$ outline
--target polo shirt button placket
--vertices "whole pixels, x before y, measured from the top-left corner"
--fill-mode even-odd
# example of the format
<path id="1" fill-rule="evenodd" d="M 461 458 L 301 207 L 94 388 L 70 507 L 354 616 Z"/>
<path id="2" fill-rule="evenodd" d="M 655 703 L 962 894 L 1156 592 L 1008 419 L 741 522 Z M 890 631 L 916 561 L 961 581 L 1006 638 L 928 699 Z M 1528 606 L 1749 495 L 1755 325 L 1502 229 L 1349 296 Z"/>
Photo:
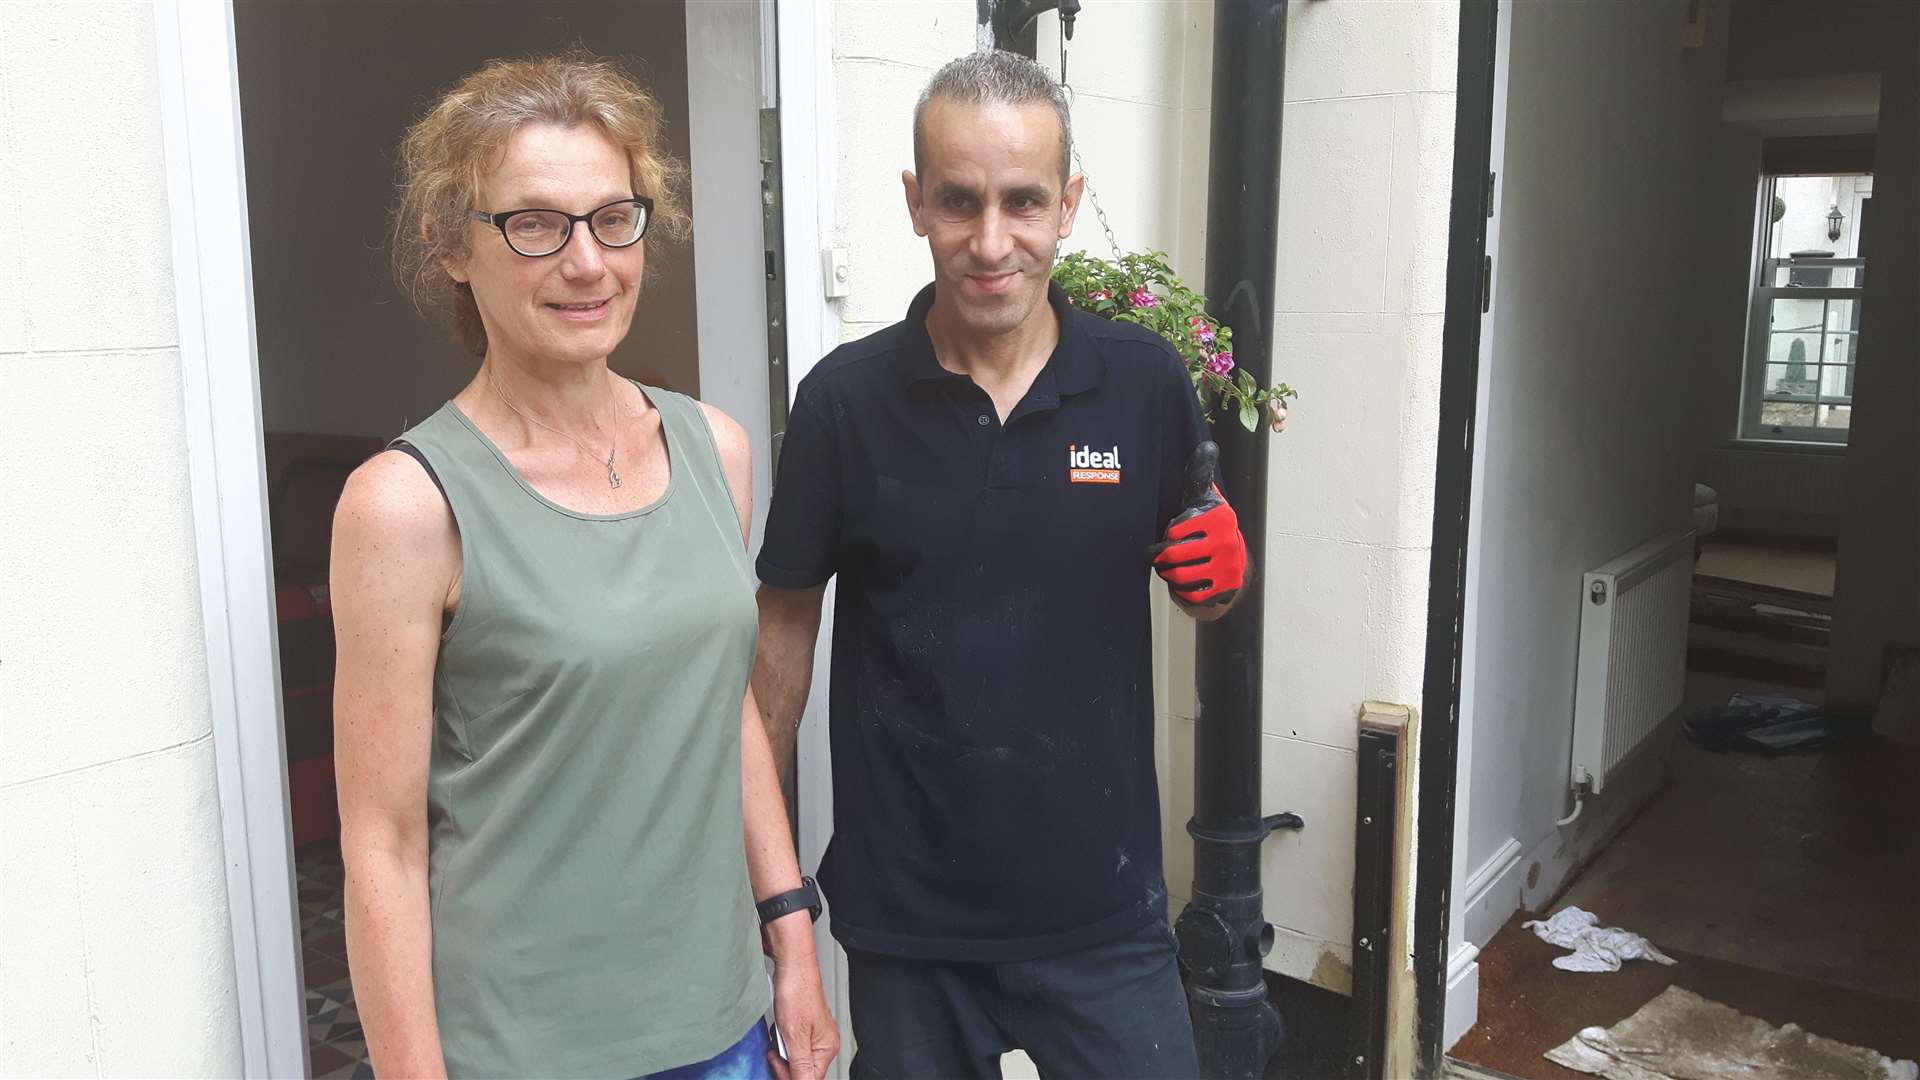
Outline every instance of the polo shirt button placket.
<path id="1" fill-rule="evenodd" d="M 992 421 L 989 415 L 982 413 L 977 418 L 978 425 L 982 427 L 986 427 L 990 425 Z"/>

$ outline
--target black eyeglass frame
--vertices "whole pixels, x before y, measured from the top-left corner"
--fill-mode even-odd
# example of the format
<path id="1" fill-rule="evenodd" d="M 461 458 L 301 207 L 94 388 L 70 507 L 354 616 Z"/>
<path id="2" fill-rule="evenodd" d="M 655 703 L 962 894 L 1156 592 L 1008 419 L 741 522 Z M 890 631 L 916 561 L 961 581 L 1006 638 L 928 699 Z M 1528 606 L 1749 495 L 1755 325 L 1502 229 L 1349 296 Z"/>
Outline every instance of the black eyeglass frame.
<path id="1" fill-rule="evenodd" d="M 575 224 L 587 223 L 590 236 L 603 247 L 617 250 L 632 246 L 644 238 L 654 218 L 654 204 L 652 198 L 636 195 L 628 198 L 617 199 L 579 215 L 552 208 L 530 207 L 494 213 L 473 209 L 469 212 L 471 219 L 497 227 L 510 250 L 521 257 L 534 258 L 548 257 L 565 249 L 570 242 Z M 566 231 L 559 244 L 549 251 L 538 254 L 529 254 L 517 248 L 507 232 L 507 224 L 510 219 L 527 213 L 546 213 L 559 215 L 567 220 Z M 606 243 L 593 228 L 591 222 L 594 216 L 612 207 L 626 204 L 636 204 L 642 211 L 640 226 L 632 240 L 618 244 Z"/>

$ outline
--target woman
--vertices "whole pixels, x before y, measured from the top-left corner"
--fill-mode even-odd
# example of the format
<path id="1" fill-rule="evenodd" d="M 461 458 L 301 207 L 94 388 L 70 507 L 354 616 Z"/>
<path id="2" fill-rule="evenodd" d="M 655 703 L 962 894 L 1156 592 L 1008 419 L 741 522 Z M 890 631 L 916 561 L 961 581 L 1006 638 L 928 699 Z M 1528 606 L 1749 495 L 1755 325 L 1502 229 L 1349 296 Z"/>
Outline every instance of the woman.
<path id="1" fill-rule="evenodd" d="M 748 683 L 757 623 L 745 542 L 751 503 L 749 442 L 741 427 L 713 408 L 612 375 L 606 358 L 627 334 L 645 272 L 645 235 L 685 233 L 657 104 L 609 63 L 579 56 L 489 65 L 452 89 L 404 138 L 395 266 L 414 295 L 446 307 L 480 371 L 451 401 L 353 474 L 337 509 L 331 582 L 337 631 L 336 730 L 348 940 L 356 1001 L 378 1075 L 698 1076 L 788 1074 L 762 1027 L 769 987 L 755 937 L 755 902 L 802 886 L 774 767 Z M 778 1024 L 796 1076 L 817 1076 L 837 1050 L 805 913 L 766 923 Z"/>

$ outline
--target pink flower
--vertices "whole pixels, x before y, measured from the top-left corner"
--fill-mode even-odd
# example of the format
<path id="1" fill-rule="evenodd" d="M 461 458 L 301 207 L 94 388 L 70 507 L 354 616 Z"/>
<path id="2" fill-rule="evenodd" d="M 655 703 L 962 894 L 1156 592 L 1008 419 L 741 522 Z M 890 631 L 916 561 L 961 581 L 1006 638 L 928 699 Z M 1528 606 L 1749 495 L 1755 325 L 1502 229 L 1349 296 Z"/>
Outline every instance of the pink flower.
<path id="1" fill-rule="evenodd" d="M 1128 299 L 1130 306 L 1136 308 L 1148 308 L 1156 306 L 1158 302 L 1157 296 L 1143 286 L 1131 293 Z"/>
<path id="2" fill-rule="evenodd" d="M 1288 408 L 1285 402 L 1277 397 L 1267 402 L 1270 415 L 1270 424 L 1274 433 L 1279 433 L 1283 431 L 1286 425 L 1288 414 Z"/>
<path id="3" fill-rule="evenodd" d="M 1206 365 L 1209 372 L 1218 377 L 1225 378 L 1232 372 L 1235 367 L 1232 352 L 1218 352 L 1209 357 Z"/>
<path id="4" fill-rule="evenodd" d="M 1094 302 L 1103 301 L 1112 299 L 1112 295 L 1108 290 L 1100 289 L 1090 293 L 1088 299 Z"/>
<path id="5" fill-rule="evenodd" d="M 1194 316 L 1189 318 L 1189 325 L 1196 339 L 1203 344 L 1210 344 L 1216 339 L 1216 331 L 1204 316 Z"/>

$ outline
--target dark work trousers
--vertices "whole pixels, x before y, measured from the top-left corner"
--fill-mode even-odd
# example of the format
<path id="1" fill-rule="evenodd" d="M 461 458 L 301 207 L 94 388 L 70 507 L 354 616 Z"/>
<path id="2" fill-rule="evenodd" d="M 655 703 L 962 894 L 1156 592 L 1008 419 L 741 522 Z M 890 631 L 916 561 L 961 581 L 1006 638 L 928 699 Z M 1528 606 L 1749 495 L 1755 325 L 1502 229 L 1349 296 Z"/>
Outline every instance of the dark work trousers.
<path id="1" fill-rule="evenodd" d="M 857 1051 L 850 1070 L 854 1080 L 936 1080 L 1001 1077 L 1000 1055 L 1014 1049 L 1025 1050 L 1046 1080 L 1189 1080 L 1199 1073 L 1188 1005 L 1178 971 L 1174 940 L 1164 919 L 1155 919 L 1126 937 L 1066 955 L 1036 961 L 985 963 L 914 960 L 848 949 L 851 1017 Z"/>

